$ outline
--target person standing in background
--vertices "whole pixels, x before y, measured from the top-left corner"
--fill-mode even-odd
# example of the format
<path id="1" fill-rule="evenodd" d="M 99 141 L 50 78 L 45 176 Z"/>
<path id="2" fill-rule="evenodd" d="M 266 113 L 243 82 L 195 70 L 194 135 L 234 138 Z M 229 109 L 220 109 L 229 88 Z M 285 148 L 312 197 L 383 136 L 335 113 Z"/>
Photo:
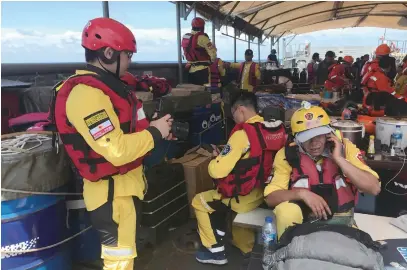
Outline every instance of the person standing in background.
<path id="1" fill-rule="evenodd" d="M 320 63 L 319 62 L 318 68 L 316 73 L 317 77 L 316 81 L 318 85 L 323 85 L 328 78 L 329 72 L 329 67 L 334 64 L 336 63 L 335 58 L 336 56 L 334 52 L 332 51 L 327 51 L 325 55 L 325 59 Z"/>
<path id="2" fill-rule="evenodd" d="M 211 42 L 207 34 L 204 32 L 205 28 L 205 21 L 201 18 L 198 17 L 193 19 L 191 23 L 192 29 L 191 33 L 187 33 L 183 36 L 181 45 L 183 50 L 184 56 L 187 61 L 186 69 L 189 70 L 189 74 L 188 79 L 189 83 L 199 85 L 203 85 L 208 83 L 210 74 L 209 67 L 216 60 L 217 56 L 217 51 L 215 46 Z"/>
<path id="3" fill-rule="evenodd" d="M 260 68 L 259 64 L 252 61 L 253 57 L 253 52 L 250 48 L 245 51 L 245 62 L 241 63 L 231 63 L 229 64 L 232 69 L 239 69 L 237 81 L 239 85 L 240 89 L 244 89 L 250 92 L 254 91 L 256 86 L 260 84 L 260 76 L 261 78 Z"/>
<path id="4" fill-rule="evenodd" d="M 316 73 L 320 62 L 320 58 L 319 53 L 314 53 L 310 62 L 307 66 L 308 79 L 308 83 L 313 84 L 317 83 L 316 82 Z"/>

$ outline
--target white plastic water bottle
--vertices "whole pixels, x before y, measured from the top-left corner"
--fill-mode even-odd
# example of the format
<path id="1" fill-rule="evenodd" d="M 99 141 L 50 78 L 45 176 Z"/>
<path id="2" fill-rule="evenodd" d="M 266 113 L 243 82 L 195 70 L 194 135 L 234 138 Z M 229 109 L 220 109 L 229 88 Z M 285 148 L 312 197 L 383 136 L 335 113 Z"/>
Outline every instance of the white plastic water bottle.
<path id="1" fill-rule="evenodd" d="M 262 230 L 263 250 L 263 268 L 267 270 L 270 263 L 270 258 L 274 252 L 275 246 L 277 242 L 277 234 L 275 225 L 273 222 L 273 218 L 269 216 L 268 215 L 265 219 L 265 223 L 263 226 Z"/>
<path id="2" fill-rule="evenodd" d="M 396 128 L 396 129 L 392 135 L 395 145 L 395 148 L 401 148 L 402 142 L 402 140 L 403 134 L 401 130 L 401 126 L 397 125 Z"/>

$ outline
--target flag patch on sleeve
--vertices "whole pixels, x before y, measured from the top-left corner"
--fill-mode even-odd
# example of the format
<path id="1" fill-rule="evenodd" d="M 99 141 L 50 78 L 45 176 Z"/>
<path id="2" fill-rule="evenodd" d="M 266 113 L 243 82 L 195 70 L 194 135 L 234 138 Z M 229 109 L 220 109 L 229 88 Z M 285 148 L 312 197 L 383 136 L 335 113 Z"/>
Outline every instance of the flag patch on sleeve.
<path id="1" fill-rule="evenodd" d="M 89 129 L 89 131 L 94 140 L 96 140 L 114 130 L 114 127 L 108 115 L 105 110 L 100 110 L 84 118 L 85 123 Z"/>

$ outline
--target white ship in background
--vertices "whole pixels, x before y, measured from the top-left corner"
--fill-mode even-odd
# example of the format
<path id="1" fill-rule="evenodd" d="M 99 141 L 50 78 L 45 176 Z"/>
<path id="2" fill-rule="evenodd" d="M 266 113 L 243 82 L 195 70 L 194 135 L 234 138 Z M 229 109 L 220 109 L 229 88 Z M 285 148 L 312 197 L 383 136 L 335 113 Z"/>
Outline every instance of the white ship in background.
<path id="1" fill-rule="evenodd" d="M 337 58 L 348 55 L 352 56 L 355 60 L 366 54 L 369 54 L 371 60 L 374 56 L 374 52 L 377 46 L 384 43 L 389 45 L 392 51 L 391 56 L 396 58 L 397 63 L 401 63 L 402 60 L 407 53 L 407 40 L 389 40 L 382 36 L 378 41 L 378 45 L 366 46 L 326 46 L 312 47 L 310 42 L 297 44 L 285 44 L 285 40 L 283 40 L 282 61 L 285 68 L 297 67 L 301 70 L 306 67 L 311 60 L 313 53 L 319 53 L 321 60 L 324 59 L 324 56 L 327 51 L 331 51 L 335 52 Z"/>

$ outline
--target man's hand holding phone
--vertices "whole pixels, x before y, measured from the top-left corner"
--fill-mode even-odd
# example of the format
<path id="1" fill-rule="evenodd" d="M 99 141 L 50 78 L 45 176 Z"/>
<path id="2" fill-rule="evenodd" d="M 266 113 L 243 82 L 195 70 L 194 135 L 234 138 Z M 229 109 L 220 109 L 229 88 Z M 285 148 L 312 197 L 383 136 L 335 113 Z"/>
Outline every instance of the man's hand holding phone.
<path id="1" fill-rule="evenodd" d="M 344 152 L 343 145 L 340 140 L 335 134 L 332 133 L 327 135 L 327 146 L 329 147 L 332 154 L 332 159 L 336 162 L 344 158 Z"/>
<path id="2" fill-rule="evenodd" d="M 218 147 L 212 144 L 211 145 L 213 149 L 212 153 L 213 157 L 217 157 L 220 153 L 220 150 L 217 148 Z"/>

